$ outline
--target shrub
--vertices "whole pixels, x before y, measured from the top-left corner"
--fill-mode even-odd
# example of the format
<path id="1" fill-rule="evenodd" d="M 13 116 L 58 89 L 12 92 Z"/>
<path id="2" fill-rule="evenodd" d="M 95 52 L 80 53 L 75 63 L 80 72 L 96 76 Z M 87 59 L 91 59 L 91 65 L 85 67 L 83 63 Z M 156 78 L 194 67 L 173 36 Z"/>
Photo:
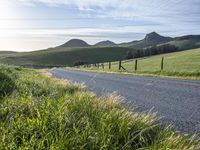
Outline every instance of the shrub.
<path id="1" fill-rule="evenodd" d="M 133 55 L 131 51 L 128 51 L 125 57 L 125 59 L 133 59 Z"/>
<path id="2" fill-rule="evenodd" d="M 4 73 L 0 72 L 0 98 L 4 97 L 5 95 L 9 95 L 14 89 L 15 85 L 11 78 L 7 75 Z"/>
<path id="3" fill-rule="evenodd" d="M 87 62 L 82 61 L 78 61 L 74 63 L 74 66 L 79 66 L 84 65 L 89 63 Z"/>

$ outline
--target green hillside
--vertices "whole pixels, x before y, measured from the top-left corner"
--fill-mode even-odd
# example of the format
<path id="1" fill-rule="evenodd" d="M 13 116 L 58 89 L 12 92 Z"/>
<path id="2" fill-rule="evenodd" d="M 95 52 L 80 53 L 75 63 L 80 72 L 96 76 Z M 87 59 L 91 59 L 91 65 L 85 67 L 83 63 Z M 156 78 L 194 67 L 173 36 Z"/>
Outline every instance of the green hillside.
<path id="1" fill-rule="evenodd" d="M 168 42 L 172 40 L 173 40 L 173 38 L 167 37 L 162 36 L 156 33 L 157 32 L 153 32 L 148 34 L 147 34 L 144 39 L 138 41 L 134 41 L 126 43 L 119 44 L 120 46 L 125 47 L 131 47 L 136 49 L 140 49 L 145 48 L 151 46 L 153 46 Z"/>
<path id="2" fill-rule="evenodd" d="M 199 49 L 195 49 L 179 52 L 154 56 L 148 57 L 146 57 L 138 59 L 138 64 L 137 73 L 159 74 L 163 75 L 172 76 L 182 76 L 189 77 L 200 78 L 200 47 Z M 122 61 L 122 65 L 126 70 L 121 69 L 120 71 L 119 68 L 119 62 L 112 62 L 111 69 L 109 69 L 109 66 L 106 62 L 103 70 L 101 66 L 99 69 L 96 67 L 89 68 L 87 69 L 98 70 L 110 71 L 119 72 L 130 72 L 135 73 L 134 68 L 135 70 L 135 60 L 131 59 L 131 60 Z M 161 58 L 164 57 L 164 68 L 162 72 L 161 70 Z"/>
<path id="3" fill-rule="evenodd" d="M 152 46 L 156 46 L 168 44 L 176 46 L 179 50 L 185 50 L 189 49 L 198 48 L 200 47 L 200 36 L 198 35 L 189 35 L 178 37 L 173 38 L 162 36 L 154 32 L 147 34 L 144 39 L 136 41 L 134 41 L 126 43 L 119 44 L 119 46 L 126 47 L 131 47 L 135 49 L 141 49 L 146 48 Z"/>
<path id="4" fill-rule="evenodd" d="M 9 56 L 17 54 L 17 52 L 9 51 L 0 51 L 0 58 Z"/>
<path id="5" fill-rule="evenodd" d="M 158 45 L 156 46 L 168 44 L 176 46 L 179 50 L 185 50 L 189 49 L 198 48 L 200 47 L 200 39 L 175 39 L 173 40 L 172 40 L 168 42 L 163 42 L 161 45 L 160 43 L 156 44 L 149 43 L 143 40 L 142 41 L 134 42 L 130 45 L 124 47 L 131 47 L 135 49 L 140 49 L 156 45 Z"/>
<path id="6" fill-rule="evenodd" d="M 10 56 L 0 59 L 0 62 L 9 64 L 22 65 L 36 65 L 53 66 L 60 65 L 71 66 L 75 63 L 79 61 L 91 63 L 102 62 L 111 61 L 115 61 L 120 59 L 124 59 L 124 58 L 128 51 L 134 51 L 134 50 L 130 48 L 114 47 L 96 48 L 98 47 L 89 47 L 85 48 L 55 48 L 39 51 L 30 52 L 24 53 L 17 53 L 16 55 Z"/>
<path id="7" fill-rule="evenodd" d="M 185 50 L 189 49 L 198 48 L 200 47 L 200 39 L 188 39 L 180 40 L 182 39 L 178 40 L 179 39 L 175 40 L 174 40 L 167 43 L 168 44 L 173 45 L 177 47 L 181 50 Z"/>

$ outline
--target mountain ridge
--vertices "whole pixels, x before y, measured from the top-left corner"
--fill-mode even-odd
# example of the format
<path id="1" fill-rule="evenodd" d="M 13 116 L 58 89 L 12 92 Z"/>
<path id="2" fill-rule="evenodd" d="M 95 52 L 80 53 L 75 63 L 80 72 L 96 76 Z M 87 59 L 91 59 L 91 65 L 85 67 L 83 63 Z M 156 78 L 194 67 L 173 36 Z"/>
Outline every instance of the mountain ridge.
<path id="1" fill-rule="evenodd" d="M 176 46 L 180 49 L 184 50 L 185 49 L 197 48 L 200 47 L 200 35 L 186 35 L 177 37 L 173 37 L 163 36 L 159 34 L 156 32 L 153 32 L 146 34 L 144 38 L 140 40 L 135 40 L 130 42 L 122 43 L 117 44 L 112 41 L 108 40 L 101 41 L 95 44 L 91 45 L 84 41 L 85 40 L 77 39 L 72 39 L 61 45 L 54 48 L 76 48 L 95 47 L 124 47 L 138 49 L 142 49 L 154 46 L 158 46 L 166 44 L 170 44 L 171 45 Z"/>
<path id="2" fill-rule="evenodd" d="M 199 48 L 200 46 L 200 35 L 186 35 L 177 37 L 173 37 L 163 36 L 155 32 L 153 32 L 146 34 L 146 35 L 143 39 L 139 40 L 135 40 L 130 42 L 122 43 L 117 44 L 112 41 L 109 40 L 101 41 L 95 44 L 91 45 L 84 41 L 85 40 L 77 39 L 72 39 L 61 45 L 53 48 L 45 49 L 48 50 L 60 48 L 84 48 L 91 47 L 89 48 L 106 47 L 121 47 L 132 48 L 138 50 L 147 48 L 155 46 L 166 45 L 170 45 L 175 46 L 180 50 L 184 50 L 188 49 Z"/>
<path id="3" fill-rule="evenodd" d="M 82 47 L 88 47 L 92 45 L 90 45 L 86 42 L 80 39 L 72 39 L 63 44 L 57 47 L 67 48 Z"/>
<path id="4" fill-rule="evenodd" d="M 95 44 L 94 46 L 99 47 L 110 47 L 117 46 L 117 44 L 109 40 L 105 40 L 107 41 L 101 41 Z"/>
<path id="5" fill-rule="evenodd" d="M 171 41 L 174 38 L 162 36 L 159 34 L 155 32 L 153 32 L 146 34 L 146 36 L 141 40 L 135 40 L 130 42 L 118 44 L 123 47 L 129 47 L 139 49 L 151 46 L 153 46 L 167 42 Z"/>

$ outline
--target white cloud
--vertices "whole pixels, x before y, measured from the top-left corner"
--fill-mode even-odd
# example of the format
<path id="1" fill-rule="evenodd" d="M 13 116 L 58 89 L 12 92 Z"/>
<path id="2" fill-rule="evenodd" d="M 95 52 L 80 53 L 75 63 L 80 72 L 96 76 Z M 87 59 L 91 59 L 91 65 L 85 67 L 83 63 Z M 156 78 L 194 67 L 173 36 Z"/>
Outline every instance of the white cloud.
<path id="1" fill-rule="evenodd" d="M 199 0 L 193 0 L 189 1 L 181 0 L 170 0 L 166 1 L 160 0 L 17 0 L 27 5 L 34 5 L 38 3 L 42 3 L 48 6 L 63 6 L 63 5 L 77 8 L 81 11 L 92 11 L 92 15 L 95 17 L 110 17 L 115 18 L 128 19 L 141 18 L 149 20 L 155 19 L 155 21 L 160 22 L 172 21 L 172 17 L 175 20 L 183 19 L 188 20 L 190 17 L 184 13 L 188 12 L 190 15 L 197 16 L 200 14 L 199 5 L 200 4 Z"/>
<path id="2" fill-rule="evenodd" d="M 28 3 L 26 2 L 31 3 L 42 3 L 46 4 L 50 6 L 65 5 L 75 5 L 79 7 L 80 8 L 88 8 L 92 7 L 97 6 L 102 8 L 109 7 L 112 5 L 118 4 L 116 3 L 120 1 L 118 0 L 20 0 L 18 1 L 25 3 L 23 2 Z M 126 1 L 128 0 L 123 0 Z"/>

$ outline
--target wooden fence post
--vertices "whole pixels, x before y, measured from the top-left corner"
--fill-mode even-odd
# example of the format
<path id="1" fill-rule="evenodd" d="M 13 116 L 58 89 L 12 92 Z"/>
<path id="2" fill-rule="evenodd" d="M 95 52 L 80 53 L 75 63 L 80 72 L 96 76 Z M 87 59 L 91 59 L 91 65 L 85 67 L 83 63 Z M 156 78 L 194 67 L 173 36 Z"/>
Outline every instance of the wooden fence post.
<path id="1" fill-rule="evenodd" d="M 111 69 L 111 62 L 109 62 L 109 69 Z"/>
<path id="2" fill-rule="evenodd" d="M 163 70 L 164 66 L 164 57 L 162 57 L 161 62 L 161 70 Z"/>
<path id="3" fill-rule="evenodd" d="M 104 69 L 104 63 L 102 63 L 102 69 Z"/>
<path id="4" fill-rule="evenodd" d="M 137 71 L 137 67 L 138 61 L 136 58 L 135 63 L 135 71 Z"/>
<path id="5" fill-rule="evenodd" d="M 119 62 L 119 70 L 121 70 L 121 59 Z"/>

